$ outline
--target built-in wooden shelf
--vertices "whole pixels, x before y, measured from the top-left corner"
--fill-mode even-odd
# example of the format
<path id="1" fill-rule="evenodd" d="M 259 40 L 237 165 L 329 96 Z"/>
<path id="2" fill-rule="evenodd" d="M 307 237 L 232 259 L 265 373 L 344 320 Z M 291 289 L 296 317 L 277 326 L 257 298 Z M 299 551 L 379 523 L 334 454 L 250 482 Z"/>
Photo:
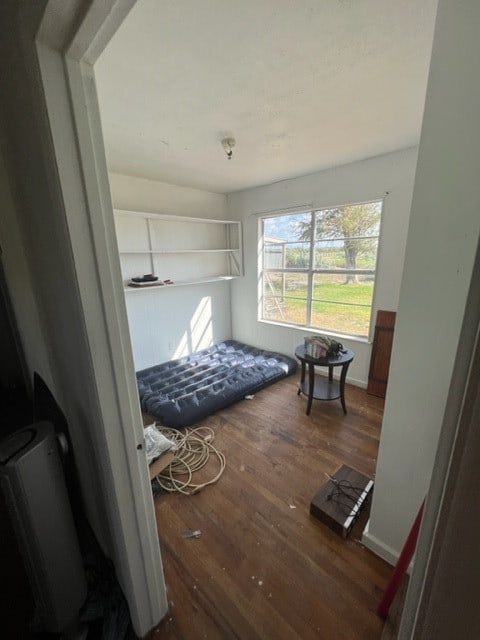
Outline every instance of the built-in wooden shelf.
<path id="1" fill-rule="evenodd" d="M 239 276 L 224 275 L 222 276 L 214 276 L 181 281 L 175 281 L 171 284 L 165 285 L 156 285 L 153 283 L 146 286 L 134 287 L 136 286 L 125 286 L 124 289 L 129 292 L 136 291 L 134 292 L 143 291 L 155 291 L 168 289 L 180 286 L 188 286 L 232 280 Z"/>
<path id="2" fill-rule="evenodd" d="M 168 254 L 191 253 L 227 253 L 236 252 L 240 249 L 226 249 L 195 249 L 161 250 L 163 249 L 155 250 L 141 250 L 123 251 L 119 251 L 120 255 L 125 254 L 125 255 L 132 254 Z"/>
<path id="3" fill-rule="evenodd" d="M 120 210 L 115 210 L 115 219 L 120 258 L 125 291 L 156 290 L 172 287 L 218 282 L 232 279 L 243 275 L 243 265 L 241 223 L 237 221 L 177 216 Z M 126 286 L 131 279 L 151 272 L 162 280 L 171 279 L 175 284 L 138 287 Z"/>

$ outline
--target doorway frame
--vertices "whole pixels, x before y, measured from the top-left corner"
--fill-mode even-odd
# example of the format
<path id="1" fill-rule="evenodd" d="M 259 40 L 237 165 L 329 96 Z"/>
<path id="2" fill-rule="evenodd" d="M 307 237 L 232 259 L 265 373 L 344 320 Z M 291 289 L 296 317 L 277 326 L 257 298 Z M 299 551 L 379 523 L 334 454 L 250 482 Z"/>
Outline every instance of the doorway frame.
<path id="1" fill-rule="evenodd" d="M 105 475 L 109 520 L 114 523 L 112 554 L 117 576 L 128 604 L 133 627 L 137 635 L 143 636 L 165 616 L 168 607 L 152 494 L 145 457 L 143 431 L 114 224 L 113 213 L 93 65 L 137 0 L 76 0 L 66 3 L 61 0 L 48 0 L 35 41 L 36 50 L 65 215 L 78 284 L 78 293 L 83 310 L 101 415 L 97 426 L 105 443 L 105 450 L 98 453 L 107 471 Z"/>

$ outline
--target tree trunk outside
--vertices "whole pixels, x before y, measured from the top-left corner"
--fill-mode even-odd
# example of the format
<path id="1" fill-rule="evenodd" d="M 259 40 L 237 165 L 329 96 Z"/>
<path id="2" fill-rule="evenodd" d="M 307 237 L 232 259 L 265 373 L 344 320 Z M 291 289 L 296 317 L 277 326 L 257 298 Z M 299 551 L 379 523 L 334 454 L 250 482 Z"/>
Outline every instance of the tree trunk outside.
<path id="1" fill-rule="evenodd" d="M 358 252 L 356 247 L 349 247 L 347 243 L 345 245 L 345 253 L 346 269 L 356 269 L 356 261 Z M 358 276 L 355 274 L 347 274 L 346 279 L 346 284 L 358 283 Z"/>

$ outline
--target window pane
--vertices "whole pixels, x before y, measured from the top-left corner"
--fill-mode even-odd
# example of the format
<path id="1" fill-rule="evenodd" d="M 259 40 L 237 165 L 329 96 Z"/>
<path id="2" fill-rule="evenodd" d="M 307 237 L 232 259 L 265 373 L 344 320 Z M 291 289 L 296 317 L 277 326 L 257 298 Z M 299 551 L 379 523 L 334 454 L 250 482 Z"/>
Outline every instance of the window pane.
<path id="1" fill-rule="evenodd" d="M 370 269 L 375 270 L 376 259 L 378 243 L 378 238 L 359 239 L 349 238 L 339 239 L 317 240 L 315 244 L 315 250 L 314 269 Z"/>
<path id="2" fill-rule="evenodd" d="M 345 255 L 344 244 L 342 240 L 330 240 L 317 241 L 315 244 L 314 253 L 314 269 L 345 269 Z"/>
<path id="3" fill-rule="evenodd" d="M 310 254 L 310 243 L 289 243 L 286 247 L 286 259 L 285 268 L 309 268 Z"/>
<path id="4" fill-rule="evenodd" d="M 281 268 L 285 268 L 285 244 L 282 242 L 265 239 L 264 242 L 264 268 L 268 269 Z"/>
<path id="5" fill-rule="evenodd" d="M 278 298 L 291 297 L 306 299 L 307 295 L 308 277 L 306 273 L 289 273 L 265 272 L 263 282 L 263 292 L 264 296 L 274 296 Z"/>
<path id="6" fill-rule="evenodd" d="M 291 299 L 286 298 L 282 301 L 275 298 L 269 297 L 264 299 L 263 306 L 263 319 L 292 324 L 305 326 L 307 321 L 307 300 Z"/>
<path id="7" fill-rule="evenodd" d="M 354 305 L 364 305 L 371 306 L 373 298 L 374 279 L 373 276 L 367 275 L 337 274 L 339 275 L 318 274 L 314 274 L 313 281 L 313 291 L 312 296 L 313 300 L 328 302 L 335 302 Z"/>
<path id="8" fill-rule="evenodd" d="M 312 327 L 331 331 L 334 333 L 342 333 L 364 337 L 368 336 L 370 322 L 371 308 L 369 307 L 346 305 L 339 303 L 330 303 L 314 301 L 312 304 Z"/>
<path id="9" fill-rule="evenodd" d="M 380 201 L 370 203 L 353 205 L 322 210 L 315 213 L 316 226 L 316 238 L 335 238 L 377 236 L 379 232 L 381 208 L 382 204 Z"/>
<path id="10" fill-rule="evenodd" d="M 262 303 L 262 318 L 358 336 L 368 336 L 374 287 L 382 201 L 369 203 L 334 207 L 328 209 L 262 218 L 263 244 Z M 308 286 L 311 278 L 313 287 L 310 301 Z M 311 319 L 306 315 L 311 306 Z M 324 273 L 313 273 L 317 270 Z"/>
<path id="11" fill-rule="evenodd" d="M 263 218 L 263 226 L 264 242 L 269 241 L 284 241 L 288 242 L 299 241 L 310 241 L 311 231 L 311 214 L 308 212 L 304 213 L 299 213 Z"/>
<path id="12" fill-rule="evenodd" d="M 263 319 L 267 319 L 294 324 L 301 324 L 305 325 L 306 321 L 308 275 L 301 273 L 277 273 L 265 272 L 263 285 Z"/>
<path id="13" fill-rule="evenodd" d="M 264 268 L 268 269 L 283 268 L 308 268 L 309 264 L 310 252 L 309 243 L 301 242 L 296 242 L 288 243 L 285 241 L 276 240 L 265 238 L 264 243 Z"/>
<path id="14" fill-rule="evenodd" d="M 336 332 L 364 336 L 368 336 L 374 282 L 373 276 L 355 275 L 336 275 L 314 274 L 314 278 L 312 310 L 312 326 L 318 328 Z M 351 279 L 356 277 L 357 281 Z"/>

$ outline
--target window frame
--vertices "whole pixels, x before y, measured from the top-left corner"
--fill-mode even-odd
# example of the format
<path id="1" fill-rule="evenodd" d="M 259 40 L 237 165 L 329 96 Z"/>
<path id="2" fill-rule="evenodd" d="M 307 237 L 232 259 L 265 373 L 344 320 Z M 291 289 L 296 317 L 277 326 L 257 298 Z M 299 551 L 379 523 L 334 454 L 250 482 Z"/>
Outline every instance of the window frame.
<path id="1" fill-rule="evenodd" d="M 359 202 L 321 207 L 308 206 L 259 214 L 258 223 L 258 321 L 270 324 L 310 330 L 314 332 L 345 336 L 350 339 L 361 341 L 370 341 L 373 328 L 373 316 L 375 308 L 377 278 L 384 208 L 384 197 Z M 273 267 L 269 268 L 265 267 L 265 238 L 269 238 L 265 231 L 265 220 L 284 217 L 302 213 L 310 215 L 310 240 L 284 240 L 285 244 L 308 244 L 309 259 L 307 267 L 303 268 Z M 297 323 L 290 321 L 265 318 L 265 273 L 295 273 L 307 275 L 307 283 L 305 323 Z M 317 214 L 326 211 L 337 208 L 341 209 L 362 204 L 380 204 L 380 215 L 378 231 L 375 235 L 327 237 L 315 240 L 316 232 Z M 317 243 L 324 241 L 343 241 L 347 240 L 376 240 L 375 265 L 373 269 L 323 268 L 315 268 L 315 255 Z M 315 280 L 315 276 L 323 274 L 330 275 L 370 275 L 373 279 L 373 287 L 371 304 L 340 302 L 333 300 L 323 300 L 313 297 Z M 355 334 L 312 325 L 312 307 L 314 302 L 321 302 L 343 306 L 370 307 L 368 330 L 366 334 Z M 293 299 L 305 299 L 293 296 L 287 296 Z M 276 296 L 267 296 L 272 298 Z"/>

